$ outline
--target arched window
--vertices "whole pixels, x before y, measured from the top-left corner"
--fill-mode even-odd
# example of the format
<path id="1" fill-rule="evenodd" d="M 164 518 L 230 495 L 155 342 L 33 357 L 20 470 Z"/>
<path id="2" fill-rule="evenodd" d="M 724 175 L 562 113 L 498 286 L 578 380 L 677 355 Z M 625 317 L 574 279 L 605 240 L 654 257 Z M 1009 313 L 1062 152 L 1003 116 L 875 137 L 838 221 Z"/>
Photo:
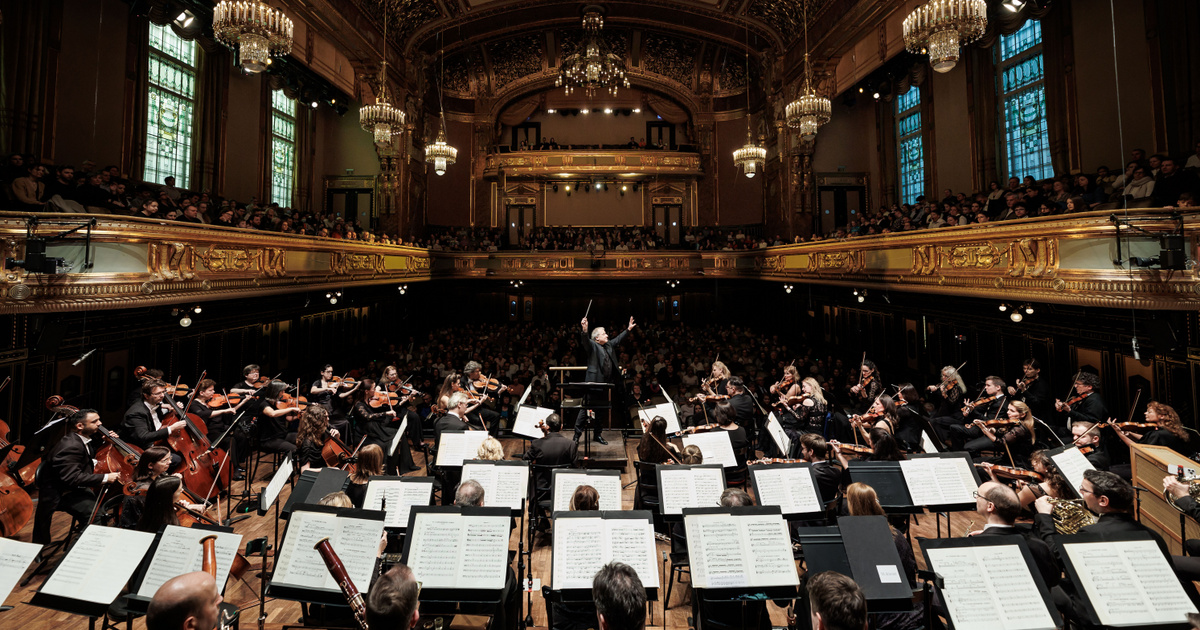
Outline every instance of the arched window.
<path id="1" fill-rule="evenodd" d="M 294 189 L 296 160 L 295 142 L 296 138 L 296 100 L 287 98 L 282 90 L 272 90 L 271 95 L 271 136 L 269 161 L 271 182 L 270 201 L 276 203 L 281 207 L 291 207 Z"/>
<path id="2" fill-rule="evenodd" d="M 907 204 L 915 203 L 917 197 L 925 194 L 925 170 L 920 105 L 920 92 L 918 87 L 913 86 L 905 93 L 898 96 L 896 100 L 896 132 L 897 136 L 900 201 Z"/>
<path id="3" fill-rule="evenodd" d="M 1008 177 L 1031 176 L 1038 180 L 1050 178 L 1054 175 L 1050 154 L 1044 79 L 1041 27 L 1039 21 L 1029 20 L 1012 35 L 1002 36 L 997 47 L 998 89 L 1002 111 L 999 119 L 1003 127 L 999 130 L 1005 154 Z"/>
<path id="4" fill-rule="evenodd" d="M 161 184 L 166 177 L 176 177 L 175 187 L 186 189 L 190 186 L 193 126 L 196 92 L 196 48 L 194 43 L 180 38 L 169 27 L 151 24 L 149 38 L 147 131 L 143 180 Z"/>

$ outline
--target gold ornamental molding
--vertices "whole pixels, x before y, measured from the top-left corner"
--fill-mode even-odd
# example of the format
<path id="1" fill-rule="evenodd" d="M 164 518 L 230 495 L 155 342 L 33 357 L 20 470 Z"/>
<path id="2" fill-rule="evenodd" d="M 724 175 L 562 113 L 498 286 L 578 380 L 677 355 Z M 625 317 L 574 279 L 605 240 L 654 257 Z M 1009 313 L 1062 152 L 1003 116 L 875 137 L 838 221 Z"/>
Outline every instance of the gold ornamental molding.
<path id="1" fill-rule="evenodd" d="M 603 175 L 629 175 L 666 174 L 684 176 L 699 176 L 703 174 L 700 155 L 696 153 L 683 153 L 674 151 L 598 150 L 581 150 L 564 149 L 544 151 L 523 151 L 511 153 L 492 153 L 485 157 L 484 178 L 499 178 L 501 169 L 507 178 L 522 177 L 555 176 L 563 174 L 574 176 Z"/>
<path id="2" fill-rule="evenodd" d="M 1198 253 L 1194 230 L 1200 226 L 1200 212 L 1182 215 L 1188 268 L 1175 271 L 1120 266 L 1114 260 L 1158 256 L 1161 245 L 1156 235 L 1178 229 L 1180 219 L 1169 210 L 1139 209 L 1126 215 L 1148 234 L 1123 229 L 1119 256 L 1115 228 L 1107 212 L 1099 212 L 736 251 L 585 251 L 433 252 L 423 249 L 183 224 L 134 218 L 97 215 L 88 249 L 81 234 L 47 244 L 46 256 L 64 259 L 60 274 L 29 273 L 18 267 L 0 273 L 0 314 L 145 307 L 436 279 L 689 280 L 738 279 L 878 289 L 973 298 L 1123 308 L 1200 310 L 1200 281 L 1193 265 Z M 28 229 L 36 237 L 50 237 L 62 231 L 46 214 L 31 229 L 28 214 L 0 212 L 0 256 L 24 260 Z M 87 221 L 90 215 L 55 215 L 54 222 Z"/>

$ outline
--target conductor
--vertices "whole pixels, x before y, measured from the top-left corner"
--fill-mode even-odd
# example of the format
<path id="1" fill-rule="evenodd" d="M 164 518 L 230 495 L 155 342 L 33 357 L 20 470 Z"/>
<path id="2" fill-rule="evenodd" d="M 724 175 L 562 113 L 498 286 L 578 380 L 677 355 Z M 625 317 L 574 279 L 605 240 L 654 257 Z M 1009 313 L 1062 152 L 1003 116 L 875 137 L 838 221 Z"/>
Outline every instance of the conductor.
<path id="1" fill-rule="evenodd" d="M 603 382 L 614 384 L 613 399 L 613 409 L 619 409 L 623 405 L 624 395 L 624 381 L 622 370 L 618 364 L 614 350 L 625 338 L 628 332 L 635 327 L 634 318 L 630 317 L 627 328 L 611 340 L 604 327 L 596 327 L 588 337 L 588 320 L 586 316 L 582 319 L 580 335 L 582 346 L 587 349 L 588 355 L 585 381 L 594 383 Z M 587 416 L 585 409 L 580 409 L 575 425 L 574 441 L 579 442 Z M 607 444 L 598 427 L 596 427 L 594 441 Z"/>

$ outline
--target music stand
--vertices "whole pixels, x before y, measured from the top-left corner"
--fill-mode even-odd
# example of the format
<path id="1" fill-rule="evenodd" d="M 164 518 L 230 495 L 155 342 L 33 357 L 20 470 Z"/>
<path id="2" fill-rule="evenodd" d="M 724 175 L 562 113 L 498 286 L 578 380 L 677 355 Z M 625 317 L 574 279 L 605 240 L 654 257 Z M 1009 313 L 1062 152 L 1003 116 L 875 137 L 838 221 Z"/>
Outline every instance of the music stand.
<path id="1" fill-rule="evenodd" d="M 579 396 L 579 402 L 575 408 L 582 414 L 588 411 L 612 409 L 611 394 L 615 384 L 604 382 L 584 382 L 569 382 L 560 383 L 559 387 L 562 392 L 563 401 L 561 409 L 568 409 L 565 400 L 568 395 Z M 592 422 L 585 421 L 583 429 L 585 446 L 584 458 L 590 457 L 590 445 L 591 439 L 588 434 L 589 429 L 601 431 L 600 427 L 592 427 Z M 599 394 L 608 392 L 608 397 L 596 403 Z"/>
<path id="2" fill-rule="evenodd" d="M 320 499 L 331 493 L 344 491 L 349 482 L 349 473 L 340 469 L 328 467 L 317 469 L 310 469 L 302 472 L 298 481 L 282 509 L 282 515 L 284 519 L 288 519 L 295 505 L 307 503 L 314 504 L 319 503 Z M 260 516 L 265 515 L 265 511 L 260 507 L 259 512 Z"/>
<path id="3" fill-rule="evenodd" d="M 554 546 L 551 545 L 551 570 L 552 574 L 551 585 L 543 588 L 543 594 L 548 601 L 566 604 L 589 604 L 594 601 L 591 588 L 567 588 L 557 589 L 553 588 Z M 634 520 L 644 520 L 653 528 L 653 517 L 651 511 L 641 510 L 619 510 L 617 511 L 579 511 L 559 512 L 556 517 L 562 519 L 587 518 L 595 518 L 617 520 L 625 519 Z M 648 603 L 659 600 L 659 584 L 657 580 L 652 583 L 647 580 L 643 580 L 651 617 L 653 621 L 653 605 Z M 657 564 L 651 556 L 651 564 L 657 571 Z M 611 561 L 620 561 L 622 558 L 612 558 Z M 615 473 L 619 471 L 610 471 Z"/>
<path id="4" fill-rule="evenodd" d="M 903 573 L 903 565 L 895 546 L 886 517 L 876 516 L 848 516 L 838 518 L 838 527 L 802 527 L 797 530 L 809 576 L 829 570 L 841 573 L 854 579 L 862 589 L 870 613 L 912 611 L 912 590 Z M 886 581 L 881 567 L 896 567 L 899 573 L 899 581 Z"/>
<path id="5" fill-rule="evenodd" d="M 872 487 L 875 491 L 882 507 L 887 514 L 908 515 L 925 513 L 922 507 L 913 505 L 899 462 L 891 461 L 874 461 L 850 460 L 848 470 L 852 482 L 860 482 Z"/>

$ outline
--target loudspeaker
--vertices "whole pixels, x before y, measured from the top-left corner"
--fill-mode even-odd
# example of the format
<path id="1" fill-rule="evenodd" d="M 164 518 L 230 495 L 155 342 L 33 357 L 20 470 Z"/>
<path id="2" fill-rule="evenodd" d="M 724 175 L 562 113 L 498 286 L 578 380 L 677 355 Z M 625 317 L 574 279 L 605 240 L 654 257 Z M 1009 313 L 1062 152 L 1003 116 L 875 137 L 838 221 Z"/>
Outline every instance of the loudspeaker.
<path id="1" fill-rule="evenodd" d="M 1187 256 L 1184 244 L 1184 237 L 1181 235 L 1168 235 L 1163 238 L 1163 244 L 1159 258 L 1160 262 L 1159 266 L 1163 269 L 1181 270 L 1186 269 Z"/>

